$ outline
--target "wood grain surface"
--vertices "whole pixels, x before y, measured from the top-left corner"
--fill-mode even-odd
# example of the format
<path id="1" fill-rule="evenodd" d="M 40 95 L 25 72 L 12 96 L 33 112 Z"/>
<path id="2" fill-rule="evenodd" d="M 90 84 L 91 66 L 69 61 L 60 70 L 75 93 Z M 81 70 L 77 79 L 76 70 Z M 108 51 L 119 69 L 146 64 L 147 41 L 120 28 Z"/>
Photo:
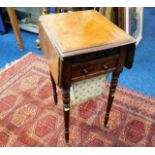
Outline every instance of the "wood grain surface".
<path id="1" fill-rule="evenodd" d="M 51 15 L 44 15 L 40 17 L 39 21 L 44 24 L 44 26 L 51 41 L 54 41 L 59 53 L 62 57 L 92 52 L 98 50 L 115 47 L 120 45 L 121 46 L 126 44 L 130 44 L 136 41 L 129 35 L 121 29 L 107 19 L 95 10 L 89 10 L 87 11 L 80 11 L 67 13 L 63 13 Z"/>

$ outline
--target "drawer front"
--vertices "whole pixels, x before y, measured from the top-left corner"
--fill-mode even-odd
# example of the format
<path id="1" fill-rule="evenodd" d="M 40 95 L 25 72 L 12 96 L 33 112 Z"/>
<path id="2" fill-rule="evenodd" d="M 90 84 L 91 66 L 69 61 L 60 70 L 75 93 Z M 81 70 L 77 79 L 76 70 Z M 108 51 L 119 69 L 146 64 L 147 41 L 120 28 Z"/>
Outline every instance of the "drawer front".
<path id="1" fill-rule="evenodd" d="M 118 60 L 118 55 L 114 55 L 116 56 L 105 57 L 107 58 L 101 58 L 94 60 L 81 63 L 72 64 L 72 70 L 71 75 L 72 73 L 72 78 L 74 78 L 82 76 L 87 76 L 91 74 L 102 72 L 108 73 L 110 71 L 114 70 L 116 68 Z"/>

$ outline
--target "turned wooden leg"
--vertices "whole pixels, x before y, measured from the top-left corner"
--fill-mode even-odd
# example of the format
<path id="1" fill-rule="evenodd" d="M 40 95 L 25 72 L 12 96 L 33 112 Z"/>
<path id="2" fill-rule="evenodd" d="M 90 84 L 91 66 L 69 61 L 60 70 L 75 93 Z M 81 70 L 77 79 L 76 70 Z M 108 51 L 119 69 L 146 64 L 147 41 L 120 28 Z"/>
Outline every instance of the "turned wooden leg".
<path id="1" fill-rule="evenodd" d="M 50 72 L 50 76 L 53 88 L 53 94 L 55 105 L 57 105 L 57 95 L 56 84 L 53 78 L 51 73 Z"/>
<path id="2" fill-rule="evenodd" d="M 19 27 L 15 12 L 15 11 L 12 7 L 8 7 L 7 9 L 11 23 L 15 34 L 18 42 L 19 44 L 20 49 L 23 50 L 24 48 L 24 46 L 22 38 Z"/>
<path id="3" fill-rule="evenodd" d="M 64 108 L 63 106 L 64 110 L 64 116 L 65 130 L 65 139 L 68 144 L 69 140 L 69 124 L 70 110 L 70 89 L 63 89 L 63 104 Z"/>
<path id="4" fill-rule="evenodd" d="M 119 74 L 121 73 L 114 73 L 112 74 L 112 78 L 109 94 L 108 101 L 105 117 L 105 122 L 104 123 L 105 127 L 108 127 L 108 122 L 111 109 L 113 101 L 116 88 L 118 82 Z"/>

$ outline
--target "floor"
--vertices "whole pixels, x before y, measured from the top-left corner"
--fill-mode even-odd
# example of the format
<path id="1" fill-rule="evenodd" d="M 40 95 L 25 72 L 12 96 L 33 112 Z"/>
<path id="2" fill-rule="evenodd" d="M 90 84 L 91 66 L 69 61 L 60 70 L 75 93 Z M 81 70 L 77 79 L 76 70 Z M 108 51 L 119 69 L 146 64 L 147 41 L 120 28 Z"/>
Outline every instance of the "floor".
<path id="1" fill-rule="evenodd" d="M 143 39 L 137 48 L 136 51 L 135 59 L 133 67 L 131 70 L 125 69 L 119 80 L 119 85 L 123 86 L 135 91 L 145 94 L 149 96 L 155 97 L 155 66 L 155 51 L 152 50 L 155 49 L 155 28 L 154 30 L 155 24 L 155 8 L 145 8 L 144 11 L 144 30 Z M 20 51 L 17 44 L 15 36 L 12 30 L 11 29 L 8 33 L 4 35 L 0 35 L 0 68 L 4 68 L 6 64 L 7 64 L 15 60 L 20 58 L 30 51 L 32 51 L 37 54 L 41 55 L 43 54 L 41 50 L 37 49 L 36 46 L 35 42 L 38 36 L 34 34 L 26 32 L 22 32 L 22 35 L 24 39 L 24 43 L 25 47 L 24 51 Z"/>
<path id="2" fill-rule="evenodd" d="M 144 24 L 143 39 L 137 48 L 136 51 L 134 64 L 132 69 L 130 70 L 125 69 L 125 70 L 121 76 L 120 77 L 119 81 L 119 85 L 123 86 L 141 93 L 145 94 L 149 96 L 155 97 L 155 50 L 154 52 L 155 46 L 155 8 L 145 8 L 144 11 Z"/>
<path id="3" fill-rule="evenodd" d="M 31 33 L 23 31 L 22 32 L 22 36 L 25 48 L 23 51 L 20 51 L 17 43 L 15 35 L 11 29 L 10 28 L 9 33 L 8 33 L 4 35 L 0 35 L 0 64 L 0 68 L 3 68 L 6 64 L 11 62 L 15 60 L 20 58 L 31 51 L 32 51 L 37 54 L 41 55 L 43 52 L 40 50 L 36 48 L 36 40 L 38 37 L 38 35 Z"/>

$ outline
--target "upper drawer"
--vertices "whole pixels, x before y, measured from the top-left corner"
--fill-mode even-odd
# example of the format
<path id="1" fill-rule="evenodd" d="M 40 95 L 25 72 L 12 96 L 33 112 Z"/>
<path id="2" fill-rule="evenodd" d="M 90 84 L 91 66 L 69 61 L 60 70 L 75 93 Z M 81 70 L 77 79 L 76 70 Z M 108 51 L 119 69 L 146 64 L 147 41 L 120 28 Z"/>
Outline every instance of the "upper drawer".
<path id="1" fill-rule="evenodd" d="M 72 78 L 77 78 L 82 76 L 83 78 L 87 76 L 91 76 L 92 74 L 96 75 L 94 74 L 99 74 L 104 72 L 107 73 L 116 69 L 117 64 L 118 60 L 118 55 L 113 55 L 115 56 L 111 56 L 104 58 L 106 57 L 96 59 L 94 60 L 78 63 L 72 64 L 71 75 L 72 73 Z"/>

